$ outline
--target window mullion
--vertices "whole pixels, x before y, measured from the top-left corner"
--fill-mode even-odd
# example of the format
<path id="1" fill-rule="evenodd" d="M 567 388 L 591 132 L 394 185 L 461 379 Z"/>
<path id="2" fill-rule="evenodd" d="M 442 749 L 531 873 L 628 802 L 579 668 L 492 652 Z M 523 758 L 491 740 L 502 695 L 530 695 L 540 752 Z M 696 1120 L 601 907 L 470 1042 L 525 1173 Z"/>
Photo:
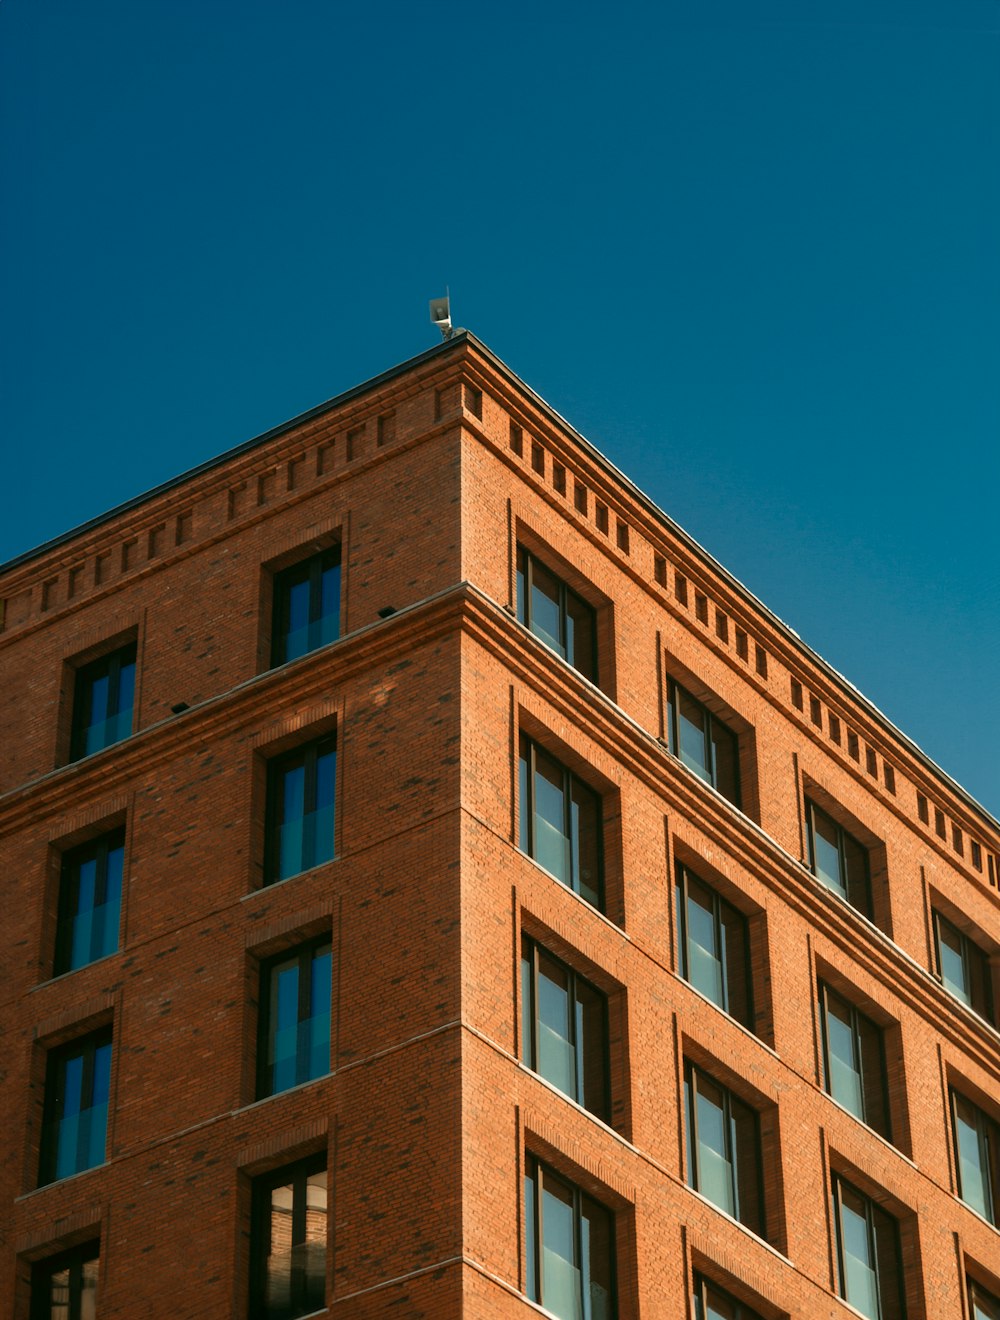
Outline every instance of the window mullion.
<path id="1" fill-rule="evenodd" d="M 531 1037 L 532 1057 L 529 1063 L 533 1069 L 537 1070 L 540 1065 L 538 1033 L 539 1000 L 539 948 L 532 940 L 531 947 L 532 954 L 531 965 L 531 989 L 532 993 L 531 1016 Z"/>

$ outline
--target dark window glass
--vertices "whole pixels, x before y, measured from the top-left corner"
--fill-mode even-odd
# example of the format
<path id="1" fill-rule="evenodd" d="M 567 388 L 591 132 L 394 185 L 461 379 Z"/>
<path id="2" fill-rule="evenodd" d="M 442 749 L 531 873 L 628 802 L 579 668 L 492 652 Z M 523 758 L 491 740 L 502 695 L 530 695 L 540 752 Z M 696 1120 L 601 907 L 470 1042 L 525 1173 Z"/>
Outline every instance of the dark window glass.
<path id="1" fill-rule="evenodd" d="M 860 843 L 819 807 L 807 800 L 806 804 L 810 849 L 810 866 L 817 878 L 869 918 L 871 913 L 868 852 Z"/>
<path id="2" fill-rule="evenodd" d="M 597 682 L 595 611 L 531 554 L 519 545 L 517 553 L 517 617 L 540 640 L 555 651 L 592 682 Z"/>
<path id="3" fill-rule="evenodd" d="M 104 1163 L 110 1081 L 111 1053 L 111 1033 L 108 1029 L 51 1051 L 48 1057 L 40 1181 L 44 1185 Z"/>
<path id="4" fill-rule="evenodd" d="M 677 869 L 677 922 L 680 974 L 703 994 L 742 1024 L 752 1029 L 753 1019 L 748 932 L 744 916 L 680 864 Z"/>
<path id="5" fill-rule="evenodd" d="M 696 1275 L 693 1297 L 693 1309 L 695 1320 L 761 1320 L 759 1314 L 744 1303 L 738 1301 L 730 1295 L 700 1275 Z"/>
<path id="6" fill-rule="evenodd" d="M 253 1186 L 250 1320 L 290 1320 L 323 1309 L 325 1300 L 327 1222 L 327 1175 L 324 1154 L 256 1179 Z"/>
<path id="7" fill-rule="evenodd" d="M 617 1313 L 614 1261 L 615 1249 L 614 1218 L 610 1211 L 532 1157 L 528 1157 L 525 1184 L 526 1226 L 526 1280 L 528 1297 L 562 1320 L 615 1320 Z"/>
<path id="8" fill-rule="evenodd" d="M 934 923 L 939 975 L 945 987 L 954 995 L 990 1022 L 994 1021 L 988 957 L 975 943 L 943 916 L 935 910 Z"/>
<path id="9" fill-rule="evenodd" d="M 78 760 L 128 737 L 132 733 L 136 655 L 136 646 L 134 642 L 76 670 L 70 760 Z"/>
<path id="10" fill-rule="evenodd" d="M 971 1320 L 1000 1320 L 1000 1299 L 987 1291 L 979 1284 L 970 1278 L 968 1284 Z"/>
<path id="11" fill-rule="evenodd" d="M 738 737 L 720 720 L 672 679 L 668 687 L 668 744 L 670 752 L 735 805 L 740 805 L 738 749 Z"/>
<path id="12" fill-rule="evenodd" d="M 522 736 L 520 755 L 520 847 L 553 875 L 597 908 L 603 911 L 601 831 L 601 803 L 599 795 L 533 742 Z"/>
<path id="13" fill-rule="evenodd" d="M 847 1110 L 887 1139 L 890 1135 L 885 1063 L 882 1031 L 854 1006 L 824 983 L 820 983 L 820 1009 L 822 1034 L 824 1086 L 828 1093 Z"/>
<path id="14" fill-rule="evenodd" d="M 116 831 L 65 854 L 62 865 L 54 974 L 58 975 L 83 966 L 116 951 L 118 947 L 124 848 L 124 833 Z"/>
<path id="15" fill-rule="evenodd" d="M 953 1089 L 951 1095 L 954 1140 L 958 1175 L 958 1192 L 961 1199 L 994 1225 L 1000 1226 L 1000 1126 L 982 1110 Z"/>
<path id="16" fill-rule="evenodd" d="M 91 1242 L 34 1265 L 32 1270 L 31 1291 L 31 1320 L 96 1320 L 99 1258 L 99 1243 Z"/>
<path id="17" fill-rule="evenodd" d="M 325 937 L 264 963 L 261 973 L 261 1019 L 258 1051 L 259 1067 L 258 1096 L 262 1097 L 280 1092 L 329 1073 L 330 1067 L 330 1028 L 332 956 L 330 939 Z"/>
<path id="18" fill-rule="evenodd" d="M 833 1191 L 838 1263 L 838 1291 L 843 1298 L 870 1320 L 903 1320 L 905 1313 L 898 1228 L 897 1221 L 875 1202 L 835 1175 Z"/>
<path id="19" fill-rule="evenodd" d="M 272 665 L 279 665 L 304 655 L 338 638 L 340 627 L 341 553 L 339 545 L 311 557 L 277 574 L 274 581 L 274 610 L 272 636 Z"/>
<path id="20" fill-rule="evenodd" d="M 283 880 L 331 859 L 334 855 L 334 811 L 336 752 L 336 740 L 331 737 L 297 749 L 287 755 L 274 759 L 268 766 L 268 805 L 269 815 L 267 883 Z"/>
<path id="21" fill-rule="evenodd" d="M 743 1223 L 759 1236 L 764 1237 L 764 1222 L 758 1114 L 698 1068 L 688 1063 L 685 1068 L 685 1093 L 687 1120 L 688 1183 L 725 1212 Z"/>
<path id="22" fill-rule="evenodd" d="M 549 954 L 532 940 L 525 938 L 522 944 L 522 1057 L 531 1068 L 577 1102 L 603 1120 L 608 1118 L 608 1054 L 607 1001 L 603 994 L 569 967 Z"/>

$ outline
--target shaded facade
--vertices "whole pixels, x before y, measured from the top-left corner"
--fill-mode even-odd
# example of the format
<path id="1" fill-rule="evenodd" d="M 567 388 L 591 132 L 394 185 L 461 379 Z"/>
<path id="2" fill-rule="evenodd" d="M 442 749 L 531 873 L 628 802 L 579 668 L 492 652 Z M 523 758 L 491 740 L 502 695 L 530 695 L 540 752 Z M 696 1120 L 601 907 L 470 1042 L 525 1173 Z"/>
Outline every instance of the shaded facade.
<path id="1" fill-rule="evenodd" d="M 565 1319 L 833 1316 L 1000 1318 L 1000 826 L 474 339 L 463 333 L 443 345 L 0 570 L 0 842 L 8 935 L 3 948 L 3 1246 L 0 1306 L 20 1317 L 515 1317 L 546 1311 Z"/>

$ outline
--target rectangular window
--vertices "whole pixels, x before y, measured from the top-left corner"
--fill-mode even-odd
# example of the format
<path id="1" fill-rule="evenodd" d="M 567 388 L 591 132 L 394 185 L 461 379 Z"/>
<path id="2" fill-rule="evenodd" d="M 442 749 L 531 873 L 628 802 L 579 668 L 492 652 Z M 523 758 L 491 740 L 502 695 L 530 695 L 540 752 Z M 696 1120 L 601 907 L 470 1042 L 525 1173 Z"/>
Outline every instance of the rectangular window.
<path id="1" fill-rule="evenodd" d="M 824 1089 L 844 1108 L 886 1138 L 890 1138 L 886 1064 L 882 1031 L 852 1004 L 821 981 L 819 991 Z"/>
<path id="2" fill-rule="evenodd" d="M 591 681 L 597 682 L 595 610 L 522 546 L 517 547 L 517 617 L 532 633 Z"/>
<path id="3" fill-rule="evenodd" d="M 562 1320 L 615 1320 L 617 1313 L 615 1278 L 615 1229 L 613 1213 L 529 1155 L 525 1180 L 526 1246 L 526 1286 L 528 1298 Z"/>
<path id="4" fill-rule="evenodd" d="M 687 1146 L 688 1182 L 696 1190 L 728 1214 L 744 1224 L 760 1237 L 765 1236 L 758 1115 L 755 1111 L 697 1067 L 689 1063 L 685 1065 L 685 1103 L 687 1119 Z"/>
<path id="5" fill-rule="evenodd" d="M 522 942 L 522 1056 L 526 1064 L 568 1096 L 606 1122 L 609 1114 L 607 999 L 598 989 L 526 936 Z"/>
<path id="6" fill-rule="evenodd" d="M 332 971 L 331 939 L 326 936 L 268 961 L 261 968 L 260 1021 L 258 1052 L 258 1098 L 269 1096 L 327 1074 L 330 1069 L 330 1038 Z"/>
<path id="7" fill-rule="evenodd" d="M 328 861 L 334 857 L 334 811 L 336 756 L 336 740 L 332 736 L 299 748 L 270 762 L 268 768 L 267 884 L 280 881 Z"/>
<path id="8" fill-rule="evenodd" d="M 735 805 L 740 806 L 738 737 L 705 706 L 671 679 L 668 685 L 668 746 L 671 753 Z"/>
<path id="9" fill-rule="evenodd" d="M 338 545 L 310 557 L 275 575 L 272 639 L 272 665 L 277 666 L 304 655 L 338 638 L 340 629 L 341 551 Z"/>
<path id="10" fill-rule="evenodd" d="M 254 1180 L 252 1206 L 250 1320 L 291 1320 L 323 1309 L 325 1302 L 327 1238 L 327 1175 L 325 1155 L 319 1155 Z"/>
<path id="11" fill-rule="evenodd" d="M 860 843 L 826 812 L 807 799 L 806 808 L 810 853 L 810 867 L 817 878 L 867 917 L 871 918 L 871 903 L 868 852 Z"/>
<path id="12" fill-rule="evenodd" d="M 695 1320 L 761 1320 L 759 1314 L 744 1303 L 738 1301 L 701 1275 L 695 1275 L 693 1302 L 693 1312 Z"/>
<path id="13" fill-rule="evenodd" d="M 839 1295 L 870 1320 L 903 1320 L 905 1313 L 898 1226 L 897 1220 L 875 1202 L 836 1175 L 833 1179 L 834 1216 L 836 1235 Z"/>
<path id="14" fill-rule="evenodd" d="M 598 794 L 532 741 L 522 735 L 520 747 L 520 848 L 560 881 L 603 912 L 601 799 Z"/>
<path id="15" fill-rule="evenodd" d="M 33 1265 L 31 1287 L 31 1320 L 96 1320 L 99 1261 L 99 1242 L 93 1241 Z"/>
<path id="16" fill-rule="evenodd" d="M 44 1122 L 39 1183 L 45 1185 L 104 1163 L 110 1084 L 112 1035 L 109 1028 L 50 1051 L 47 1063 Z"/>
<path id="17" fill-rule="evenodd" d="M 678 965 L 682 977 L 729 1015 L 752 1031 L 753 1013 L 748 929 L 745 916 L 682 865 L 678 864 L 676 890 L 677 911 Z"/>
<path id="18" fill-rule="evenodd" d="M 988 1021 L 994 1022 L 989 964 L 987 954 L 936 910 L 933 915 L 939 976 L 946 989 Z"/>
<path id="19" fill-rule="evenodd" d="M 1000 1228 L 1000 1126 L 990 1116 L 952 1088 L 950 1092 L 959 1198 L 994 1225 Z"/>
<path id="20" fill-rule="evenodd" d="M 135 682 L 136 644 L 132 643 L 77 669 L 75 677 L 70 760 L 74 761 L 90 755 L 130 736 L 132 731 Z"/>
<path id="21" fill-rule="evenodd" d="M 118 830 L 64 854 L 61 874 L 54 974 L 59 975 L 84 966 L 116 951 L 118 947 L 124 850 L 124 831 Z"/>
<path id="22" fill-rule="evenodd" d="M 968 1284 L 970 1315 L 970 1320 L 1000 1320 L 1000 1299 L 989 1292 L 975 1281 L 970 1278 Z"/>

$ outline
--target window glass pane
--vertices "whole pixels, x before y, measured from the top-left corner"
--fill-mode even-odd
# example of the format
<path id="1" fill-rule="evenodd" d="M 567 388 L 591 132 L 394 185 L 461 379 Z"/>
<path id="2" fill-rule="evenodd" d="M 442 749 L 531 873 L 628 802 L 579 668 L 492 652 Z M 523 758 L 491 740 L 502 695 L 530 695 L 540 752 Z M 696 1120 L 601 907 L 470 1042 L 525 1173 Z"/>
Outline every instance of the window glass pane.
<path id="1" fill-rule="evenodd" d="M 305 765 L 299 764 L 284 769 L 281 775 L 281 807 L 279 827 L 279 845 L 278 878 L 286 878 L 303 870 L 303 830 L 305 775 Z"/>
<path id="2" fill-rule="evenodd" d="M 706 713 L 703 707 L 680 688 L 675 686 L 675 696 L 678 730 L 678 756 L 683 763 L 707 781 L 711 781 L 710 767 L 707 760 L 705 728 Z"/>
<path id="3" fill-rule="evenodd" d="M 612 1272 L 614 1248 L 612 1216 L 607 1210 L 586 1196 L 581 1196 L 581 1260 L 584 1290 L 584 1320 L 612 1320 L 614 1289 Z"/>
<path id="4" fill-rule="evenodd" d="M 117 950 L 119 937 L 121 893 L 124 855 L 124 844 L 107 847 L 105 858 L 106 863 L 104 901 L 94 909 L 94 939 L 91 953 L 94 959 L 105 956 Z"/>
<path id="5" fill-rule="evenodd" d="M 763 1236 L 764 1230 L 762 1219 L 758 1125 L 757 1113 L 733 1096 L 729 1096 L 732 1119 L 732 1151 L 735 1164 L 736 1206 L 735 1214 L 740 1221 L 758 1235 Z"/>
<path id="6" fill-rule="evenodd" d="M 963 943 L 961 935 L 950 923 L 938 915 L 937 920 L 940 969 L 943 983 L 950 992 L 967 1004 L 971 1004 L 971 998 L 963 955 Z"/>
<path id="7" fill-rule="evenodd" d="M 276 1093 L 296 1085 L 296 1064 L 298 1033 L 299 967 L 296 958 L 272 969 L 271 975 L 270 1016 L 271 1028 L 269 1046 L 269 1061 L 271 1072 L 269 1092 Z"/>
<path id="8" fill-rule="evenodd" d="M 963 1201 L 985 1217 L 990 1218 L 989 1187 L 986 1164 L 986 1145 L 984 1127 L 984 1116 L 979 1109 L 962 1096 L 954 1094 L 954 1108 L 960 1196 Z"/>
<path id="9" fill-rule="evenodd" d="M 594 659 L 596 644 L 594 611 L 567 589 L 566 619 L 567 641 L 567 658 L 574 667 L 587 678 L 595 682 Z"/>
<path id="10" fill-rule="evenodd" d="M 566 659 L 566 649 L 562 637 L 559 581 L 537 561 L 532 559 L 532 585 L 530 605 L 531 617 L 531 630 L 536 637 Z"/>
<path id="11" fill-rule="evenodd" d="M 702 1074 L 697 1074 L 696 1105 L 698 1180 L 697 1190 L 726 1212 L 735 1216 L 736 1209 L 733 1170 L 728 1147 L 723 1091 Z"/>
<path id="12" fill-rule="evenodd" d="M 840 1218 L 842 1261 L 846 1300 L 870 1320 L 879 1320 L 878 1297 L 875 1267 L 869 1237 L 865 1198 L 841 1183 L 841 1214 Z"/>
<path id="13" fill-rule="evenodd" d="M 526 588 L 527 556 L 525 551 L 519 546 L 517 550 L 516 589 L 516 607 L 518 620 L 523 624 L 527 624 L 527 607 Z"/>
<path id="14" fill-rule="evenodd" d="M 607 1119 L 607 1058 L 606 1003 L 604 995 L 577 976 L 576 981 L 576 994 L 578 1069 L 578 1097 L 588 1110 L 600 1117 Z"/>
<path id="15" fill-rule="evenodd" d="M 104 1162 L 105 1156 L 108 1104 L 110 1091 L 111 1043 L 106 1043 L 97 1047 L 94 1052 L 93 1092 L 89 1111 L 88 1126 L 89 1143 L 84 1167 L 94 1167 Z"/>
<path id="16" fill-rule="evenodd" d="M 526 854 L 531 854 L 531 830 L 532 796 L 529 792 L 529 773 L 528 750 L 523 744 L 519 761 L 519 847 Z"/>
<path id="17" fill-rule="evenodd" d="M 307 813 L 305 828 L 311 843 L 310 855 L 306 859 L 306 865 L 318 865 L 334 857 L 334 827 L 335 751 L 329 750 L 316 756 L 316 797 L 314 809 Z"/>
<path id="18" fill-rule="evenodd" d="M 851 1007 L 837 995 L 826 989 L 826 1039 L 829 1070 L 827 1081 L 829 1092 L 835 1099 L 857 1117 L 863 1119 L 864 1115 L 860 1069 L 860 1061 L 857 1054 Z"/>
<path id="19" fill-rule="evenodd" d="M 712 771 L 711 781 L 720 793 L 736 805 L 739 801 L 738 745 L 736 736 L 717 719 L 713 718 L 711 724 Z"/>
<path id="20" fill-rule="evenodd" d="M 563 768 L 536 748 L 536 771 L 534 779 L 534 856 L 536 861 L 567 885 L 571 885 L 571 867 L 570 840 L 566 833 L 566 809 Z"/>
<path id="21" fill-rule="evenodd" d="M 566 1094 L 577 1099 L 575 1053 L 572 1042 L 572 1006 L 569 994 L 569 982 L 565 969 L 540 953 L 538 969 L 538 1012 L 537 1035 L 538 1052 L 537 1071 Z"/>
<path id="22" fill-rule="evenodd" d="M 887 1138 L 891 1136 L 886 1090 L 886 1075 L 882 1031 L 859 1012 L 856 1016 L 860 1043 L 864 1121 L 871 1127 Z"/>
<path id="23" fill-rule="evenodd" d="M 839 846 L 839 831 L 835 823 L 821 810 L 812 805 L 811 809 L 814 873 L 823 883 L 846 898 L 847 894 L 841 876 L 841 860 Z"/>
<path id="24" fill-rule="evenodd" d="M 322 571 L 320 587 L 320 613 L 314 645 L 320 646 L 337 639 L 339 634 L 341 583 L 341 572 L 339 563 L 329 565 Z"/>
<path id="25" fill-rule="evenodd" d="M 306 1081 L 326 1075 L 330 1069 L 330 1043 L 332 976 L 332 955 L 328 946 L 324 952 L 321 948 L 314 954 L 312 962 L 311 991 L 310 995 L 311 1015 L 308 1024 L 307 1054 L 308 1064 Z"/>
<path id="26" fill-rule="evenodd" d="M 969 1285 L 970 1297 L 970 1303 L 972 1310 L 972 1320 L 1000 1320 L 1000 1299 L 987 1292 L 979 1285 L 974 1282 L 970 1281 Z"/>
<path id="27" fill-rule="evenodd" d="M 80 1306 L 80 1320 L 96 1320 L 97 1312 L 97 1301 L 98 1259 L 93 1259 L 83 1263 L 82 1268 Z"/>
<path id="28" fill-rule="evenodd" d="M 902 1281 L 897 1223 L 894 1218 L 873 1202 L 871 1206 L 877 1266 L 880 1313 L 880 1320 L 903 1320 L 904 1308 L 902 1296 Z"/>
<path id="29" fill-rule="evenodd" d="M 122 661 L 119 671 L 117 698 L 114 705 L 117 716 L 117 726 L 113 735 L 108 738 L 109 743 L 128 737 L 131 732 L 134 699 L 135 665 L 134 660 Z"/>
<path id="30" fill-rule="evenodd" d="M 724 1007 L 723 969 L 720 954 L 715 917 L 714 893 L 689 873 L 687 880 L 688 895 L 687 914 L 687 930 L 688 978 L 695 987 L 720 1007 Z"/>
<path id="31" fill-rule="evenodd" d="M 562 1320 L 583 1320 L 581 1272 L 576 1261 L 573 1204 L 573 1192 L 549 1174 L 543 1180 L 542 1201 L 542 1305 Z"/>
<path id="32" fill-rule="evenodd" d="M 289 581 L 287 585 L 286 616 L 286 632 L 283 641 L 283 659 L 287 661 L 300 657 L 310 650 L 309 629 L 310 584 L 306 577 L 298 581 Z"/>
<path id="33" fill-rule="evenodd" d="M 846 831 L 840 830 L 844 859 L 848 901 L 866 916 L 870 916 L 870 901 L 867 850 Z"/>
<path id="34" fill-rule="evenodd" d="M 600 807 L 598 795 L 574 777 L 571 781 L 571 806 L 572 856 L 574 864 L 574 888 L 595 907 L 600 907 Z"/>
<path id="35" fill-rule="evenodd" d="M 724 974 L 725 1009 L 738 1021 L 753 1030 L 753 1017 L 751 997 L 747 924 L 745 916 L 720 898 L 720 915 L 722 942 L 722 959 Z"/>

